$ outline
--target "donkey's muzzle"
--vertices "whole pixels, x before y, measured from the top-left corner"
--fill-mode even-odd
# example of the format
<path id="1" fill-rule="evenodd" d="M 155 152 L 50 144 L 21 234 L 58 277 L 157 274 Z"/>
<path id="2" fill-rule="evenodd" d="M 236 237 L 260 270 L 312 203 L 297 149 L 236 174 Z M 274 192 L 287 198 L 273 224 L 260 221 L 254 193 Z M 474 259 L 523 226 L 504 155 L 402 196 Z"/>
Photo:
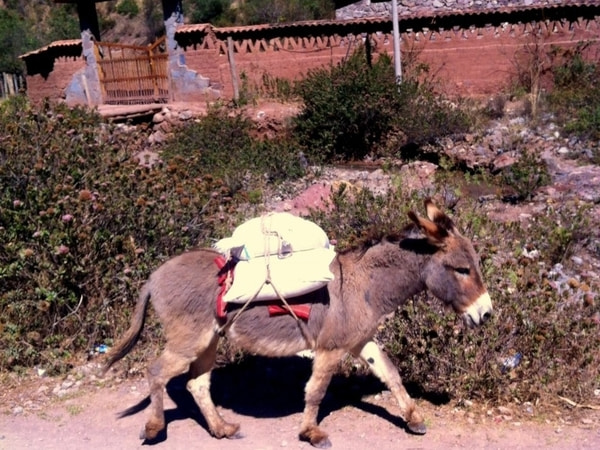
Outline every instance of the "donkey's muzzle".
<path id="1" fill-rule="evenodd" d="M 478 299 L 467 308 L 462 315 L 463 320 L 467 326 L 471 328 L 479 326 L 486 322 L 492 316 L 493 310 L 491 299 L 487 291 L 478 298 Z"/>

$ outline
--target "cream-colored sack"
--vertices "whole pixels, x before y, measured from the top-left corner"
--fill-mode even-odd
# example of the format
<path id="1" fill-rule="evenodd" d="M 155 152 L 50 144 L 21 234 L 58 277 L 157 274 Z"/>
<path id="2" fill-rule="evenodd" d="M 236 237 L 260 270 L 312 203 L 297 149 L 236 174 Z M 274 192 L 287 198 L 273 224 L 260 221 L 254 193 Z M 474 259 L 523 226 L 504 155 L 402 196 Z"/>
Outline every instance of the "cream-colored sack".
<path id="1" fill-rule="evenodd" d="M 325 232 L 317 225 L 310 221 L 286 212 L 272 213 L 246 221 L 235 229 L 231 237 L 222 239 L 215 244 L 214 248 L 224 254 L 228 254 L 229 250 L 236 247 L 244 247 L 239 257 L 242 260 L 249 260 L 253 258 L 268 255 L 277 255 L 283 257 L 292 253 L 319 248 L 329 248 L 329 240 Z"/>
<path id="2" fill-rule="evenodd" d="M 256 293 L 255 301 L 280 299 L 272 286 L 286 299 L 308 293 L 325 286 L 334 278 L 329 268 L 331 262 L 335 256 L 335 251 L 330 247 L 329 249 L 316 249 L 296 252 L 288 258 L 282 259 L 271 256 L 267 262 L 265 257 L 260 257 L 247 261 L 239 261 L 234 270 L 234 280 L 230 289 L 225 293 L 223 300 L 227 302 L 242 303 L 252 299 Z M 272 284 L 266 284 L 268 266 Z"/>
<path id="3" fill-rule="evenodd" d="M 288 213 L 271 213 L 264 216 L 252 219 L 237 227 L 231 237 L 218 241 L 214 247 L 227 257 L 235 250 L 235 255 L 239 260 L 234 270 L 234 280 L 230 289 L 225 293 L 223 300 L 227 302 L 244 303 L 249 300 L 271 300 L 278 299 L 277 291 L 286 299 L 311 292 L 324 286 L 334 278 L 328 266 L 336 255 L 324 231 L 317 225 L 307 220 Z M 271 284 L 266 282 L 269 277 Z"/>

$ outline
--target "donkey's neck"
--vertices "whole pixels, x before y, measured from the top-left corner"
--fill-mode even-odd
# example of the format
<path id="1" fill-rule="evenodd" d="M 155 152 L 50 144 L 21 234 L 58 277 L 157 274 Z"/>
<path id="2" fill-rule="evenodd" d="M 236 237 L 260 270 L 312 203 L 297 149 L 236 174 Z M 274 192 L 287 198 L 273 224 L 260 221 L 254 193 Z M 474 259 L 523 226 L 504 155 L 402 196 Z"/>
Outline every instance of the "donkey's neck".
<path id="1" fill-rule="evenodd" d="M 398 243 L 384 242 L 371 248 L 357 261 L 356 270 L 368 275 L 365 285 L 364 298 L 368 305 L 376 314 L 385 315 L 393 312 L 409 298 L 425 289 L 425 285 L 421 276 L 422 269 L 428 256 L 401 248 Z"/>

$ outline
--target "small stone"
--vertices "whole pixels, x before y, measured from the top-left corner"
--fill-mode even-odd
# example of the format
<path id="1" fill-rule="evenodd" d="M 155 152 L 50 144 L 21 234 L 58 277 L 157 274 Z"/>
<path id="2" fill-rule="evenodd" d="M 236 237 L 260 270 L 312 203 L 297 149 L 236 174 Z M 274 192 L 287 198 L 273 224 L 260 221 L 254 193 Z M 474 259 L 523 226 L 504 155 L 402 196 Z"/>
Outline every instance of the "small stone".
<path id="1" fill-rule="evenodd" d="M 156 124 L 158 124 L 164 121 L 165 120 L 165 116 L 161 113 L 156 113 L 153 117 L 152 122 Z"/>
<path id="2" fill-rule="evenodd" d="M 500 406 L 497 409 L 499 413 L 503 415 L 508 416 L 512 414 L 512 412 L 508 407 Z"/>
<path id="3" fill-rule="evenodd" d="M 181 111 L 178 115 L 179 120 L 184 121 L 186 121 L 192 118 L 193 116 L 192 112 L 188 110 L 183 110 L 185 111 Z"/>
<path id="4" fill-rule="evenodd" d="M 574 263 L 578 265 L 582 265 L 583 263 L 583 259 L 580 257 L 576 256 L 572 256 L 571 259 Z"/>
<path id="5" fill-rule="evenodd" d="M 13 407 L 12 414 L 16 416 L 17 415 L 22 415 L 24 411 L 23 407 L 19 406 Z"/>

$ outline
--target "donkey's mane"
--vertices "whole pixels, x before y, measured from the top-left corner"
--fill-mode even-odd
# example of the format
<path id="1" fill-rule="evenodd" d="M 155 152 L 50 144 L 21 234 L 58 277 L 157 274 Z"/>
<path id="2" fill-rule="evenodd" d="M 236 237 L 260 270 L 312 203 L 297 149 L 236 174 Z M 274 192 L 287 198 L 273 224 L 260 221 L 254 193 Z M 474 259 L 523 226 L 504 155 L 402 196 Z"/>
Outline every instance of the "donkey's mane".
<path id="1" fill-rule="evenodd" d="M 371 227 L 364 232 L 359 239 L 341 248 L 335 250 L 340 254 L 344 254 L 356 251 L 361 254 L 364 254 L 367 250 L 376 245 L 385 242 L 398 243 L 398 244 L 407 239 L 416 240 L 420 240 L 424 238 L 418 227 L 414 223 L 410 223 L 398 230 L 391 230 L 378 227 Z"/>

